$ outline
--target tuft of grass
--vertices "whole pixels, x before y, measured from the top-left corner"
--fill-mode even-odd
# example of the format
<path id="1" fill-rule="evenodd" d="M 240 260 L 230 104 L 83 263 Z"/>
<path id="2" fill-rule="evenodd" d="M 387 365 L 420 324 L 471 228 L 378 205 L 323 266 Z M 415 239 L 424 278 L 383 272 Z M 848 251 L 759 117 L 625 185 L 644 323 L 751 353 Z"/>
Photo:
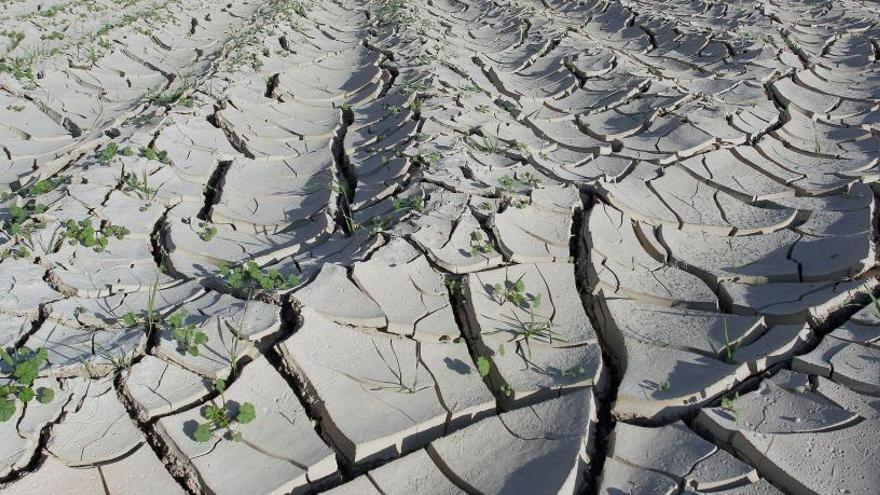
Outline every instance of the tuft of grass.
<path id="1" fill-rule="evenodd" d="M 739 347 L 740 343 L 738 342 L 732 342 L 730 339 L 727 320 L 726 317 L 723 321 L 723 327 L 724 347 L 719 351 L 715 346 L 710 339 L 709 344 L 711 348 L 716 355 L 719 355 L 724 362 L 729 364 L 734 363 L 735 354 Z"/>

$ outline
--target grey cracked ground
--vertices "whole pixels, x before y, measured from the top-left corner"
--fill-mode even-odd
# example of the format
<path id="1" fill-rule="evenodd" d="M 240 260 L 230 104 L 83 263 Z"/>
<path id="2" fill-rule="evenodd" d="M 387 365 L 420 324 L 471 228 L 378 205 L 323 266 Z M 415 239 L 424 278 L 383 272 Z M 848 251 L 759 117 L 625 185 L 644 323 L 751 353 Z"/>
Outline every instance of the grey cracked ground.
<path id="1" fill-rule="evenodd" d="M 871 298 L 877 291 L 877 182 L 880 178 L 880 4 L 866 1 L 311 0 L 5 0 L 0 7 L 0 358 L 0 493 L 173 494 L 177 493 L 494 494 L 875 494 L 880 483 L 880 304 Z"/>

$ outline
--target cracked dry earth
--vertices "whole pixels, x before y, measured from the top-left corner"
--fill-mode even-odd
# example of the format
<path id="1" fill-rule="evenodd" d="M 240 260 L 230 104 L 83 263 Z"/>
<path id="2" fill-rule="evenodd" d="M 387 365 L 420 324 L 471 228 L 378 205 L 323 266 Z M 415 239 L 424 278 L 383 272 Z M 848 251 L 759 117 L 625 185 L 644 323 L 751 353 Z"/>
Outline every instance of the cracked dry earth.
<path id="1" fill-rule="evenodd" d="M 4 494 L 275 493 L 394 494 L 435 493 L 772 494 L 872 494 L 880 487 L 880 304 L 876 304 L 876 182 L 880 177 L 880 5 L 871 1 L 411 0 L 5 0 L 0 7 L 0 168 L 3 259 L 0 266 L 0 345 L 11 355 L 0 364 L 0 386 L 17 384 L 16 359 L 29 349 L 45 353 L 33 386 L 45 401 L 5 397 L 9 418 L 0 424 L 0 492 Z M 196 440 L 212 405 L 238 415 L 252 404 L 253 416 Z"/>

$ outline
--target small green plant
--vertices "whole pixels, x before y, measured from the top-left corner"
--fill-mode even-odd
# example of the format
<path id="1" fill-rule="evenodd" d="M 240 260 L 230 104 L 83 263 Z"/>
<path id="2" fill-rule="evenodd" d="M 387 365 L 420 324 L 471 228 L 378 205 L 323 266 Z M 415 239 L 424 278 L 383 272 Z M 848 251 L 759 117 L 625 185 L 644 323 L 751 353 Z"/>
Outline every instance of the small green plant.
<path id="1" fill-rule="evenodd" d="M 351 197 L 352 193 L 347 185 L 335 177 L 331 185 L 331 190 L 338 195 L 340 203 L 340 214 L 343 218 L 346 224 L 346 227 L 350 234 L 359 228 L 359 224 L 355 221 L 351 212 Z"/>
<path id="2" fill-rule="evenodd" d="M 44 348 L 40 348 L 35 351 L 28 348 L 22 347 L 11 354 L 0 348 L 0 360 L 13 371 L 6 379 L 6 383 L 0 387 L 0 422 L 8 422 L 16 413 L 16 399 L 25 405 L 35 399 L 42 403 L 50 403 L 54 398 L 54 390 L 42 387 L 35 390 L 33 386 L 34 382 L 38 377 L 40 369 L 44 366 L 48 359 L 48 351 Z"/>
<path id="3" fill-rule="evenodd" d="M 872 310 L 876 318 L 880 319 L 880 300 L 877 299 L 872 292 L 867 292 L 871 300 Z"/>
<path id="4" fill-rule="evenodd" d="M 509 301 L 520 307 L 525 306 L 527 300 L 525 292 L 525 285 L 522 275 L 517 280 L 513 281 L 506 279 L 504 283 L 497 283 L 492 286 L 492 298 L 501 306 Z"/>
<path id="5" fill-rule="evenodd" d="M 498 179 L 498 181 L 504 191 L 510 194 L 515 194 L 517 191 L 523 184 L 522 182 L 512 176 L 508 175 L 504 175 Z"/>
<path id="6" fill-rule="evenodd" d="M 469 243 L 470 247 L 470 256 L 487 255 L 494 252 L 494 247 L 485 234 L 480 230 L 473 230 L 470 235 L 470 239 Z"/>
<path id="7" fill-rule="evenodd" d="M 479 356 L 476 361 L 478 372 L 480 376 L 484 378 L 488 376 L 490 372 L 491 368 L 491 360 L 485 356 Z"/>
<path id="8" fill-rule="evenodd" d="M 188 354 L 197 358 L 200 354 L 200 347 L 208 342 L 209 338 L 205 333 L 201 331 L 193 324 L 186 324 L 187 313 L 180 311 L 167 318 L 167 324 L 171 330 L 172 338 L 177 342 L 178 350 L 181 354 Z"/>
<path id="9" fill-rule="evenodd" d="M 42 228 L 46 225 L 38 220 L 34 217 L 43 213 L 48 209 L 45 205 L 31 201 L 22 206 L 10 206 L 7 219 L 4 224 L 4 229 L 11 235 L 27 237 L 32 233 L 32 229 L 38 229 Z"/>
<path id="10" fill-rule="evenodd" d="M 670 389 L 670 382 L 667 380 L 658 385 L 658 389 L 663 392 L 671 390 Z"/>
<path id="11" fill-rule="evenodd" d="M 720 356 L 725 363 L 734 363 L 734 357 L 740 343 L 738 342 L 732 342 L 730 339 L 727 320 L 726 317 L 723 321 L 723 327 L 724 347 L 720 350 L 716 349 L 714 344 L 713 344 L 710 339 L 709 344 L 714 353 Z"/>
<path id="12" fill-rule="evenodd" d="M 199 225 L 200 229 L 198 233 L 199 236 L 203 241 L 208 242 L 212 240 L 216 235 L 218 231 L 216 227 L 205 222 L 200 222 Z"/>
<path id="13" fill-rule="evenodd" d="M 516 313 L 506 318 L 510 326 L 508 330 L 524 342 L 527 352 L 528 358 L 531 358 L 532 352 L 530 344 L 532 339 L 542 339 L 551 342 L 555 341 L 564 342 L 552 329 L 552 322 L 549 318 L 541 317 L 535 314 L 535 310 L 541 305 L 541 295 L 539 294 L 528 303 L 529 314 L 527 319 L 520 318 Z"/>
<path id="14" fill-rule="evenodd" d="M 269 290 L 281 290 L 293 288 L 301 282 L 298 275 L 292 274 L 285 278 L 278 270 L 272 269 L 265 274 L 256 262 L 248 262 L 242 265 L 231 267 L 222 261 L 218 267 L 221 276 L 232 290 L 239 294 L 249 294 L 255 289 Z"/>
<path id="15" fill-rule="evenodd" d="M 740 393 L 736 392 L 733 398 L 726 397 L 721 399 L 721 408 L 731 414 L 736 422 L 738 423 L 740 419 L 740 414 L 738 409 L 735 405 L 735 401 L 739 399 L 739 394 Z"/>
<path id="16" fill-rule="evenodd" d="M 256 417 L 256 409 L 252 403 L 246 402 L 235 408 L 235 404 L 225 401 L 226 381 L 218 378 L 214 384 L 215 389 L 220 395 L 220 405 L 213 402 L 205 406 L 201 412 L 202 416 L 206 421 L 198 425 L 193 434 L 193 438 L 196 442 L 203 443 L 209 442 L 217 432 L 223 432 L 221 437 L 238 442 L 244 440 L 241 431 L 237 429 L 237 426 L 251 423 Z"/>
<path id="17" fill-rule="evenodd" d="M 132 311 L 129 311 L 124 314 L 122 320 L 125 326 L 130 328 L 143 323 L 147 332 L 150 332 L 161 319 L 161 316 L 155 308 L 159 286 L 159 277 L 157 272 L 155 281 L 151 286 L 148 295 L 146 311 L 143 317 L 139 316 Z"/>
<path id="18" fill-rule="evenodd" d="M 59 176 L 53 178 L 40 180 L 36 182 L 24 191 L 24 195 L 27 197 L 35 197 L 47 193 L 68 182 L 69 178 L 65 176 Z"/>
<path id="19" fill-rule="evenodd" d="M 140 320 L 134 312 L 130 311 L 123 316 L 123 321 L 126 327 L 133 327 L 138 324 Z"/>
<path id="20" fill-rule="evenodd" d="M 164 164 L 170 164 L 170 159 L 167 151 L 163 150 L 158 150 L 151 146 L 149 147 L 142 147 L 140 150 L 140 156 L 148 160 L 155 160 L 160 162 Z"/>
<path id="21" fill-rule="evenodd" d="M 109 224 L 97 230 L 94 226 L 91 217 L 83 220 L 77 221 L 70 219 L 64 224 L 65 230 L 62 235 L 68 239 L 68 243 L 72 245 L 81 245 L 88 248 L 92 248 L 96 252 L 103 252 L 107 248 L 110 238 L 122 239 L 131 232 L 125 227 Z"/>
<path id="22" fill-rule="evenodd" d="M 502 150 L 498 141 L 497 138 L 482 136 L 482 147 L 487 153 L 494 154 L 500 154 Z"/>
<path id="23" fill-rule="evenodd" d="M 425 165 L 428 169 L 432 169 L 438 166 L 442 157 L 441 153 L 434 151 L 426 153 L 420 153 L 414 156 L 413 161 L 418 164 Z"/>
<path id="24" fill-rule="evenodd" d="M 447 289 L 451 292 L 455 292 L 459 291 L 462 287 L 462 283 L 461 279 L 455 278 L 448 275 L 444 282 Z"/>
<path id="25" fill-rule="evenodd" d="M 526 185 L 534 187 L 540 184 L 541 179 L 533 173 L 528 171 L 521 175 L 521 179 L 519 179 L 519 182 Z"/>
<path id="26" fill-rule="evenodd" d="M 104 149 L 99 152 L 97 157 L 100 162 L 104 163 L 108 163 L 117 155 L 118 151 L 118 144 L 112 141 L 106 145 Z"/>
<path id="27" fill-rule="evenodd" d="M 154 199 L 159 189 L 150 187 L 149 182 L 149 177 L 146 171 L 142 171 L 140 178 L 136 173 L 126 173 L 123 178 L 124 191 L 131 192 L 135 192 L 144 199 L 150 200 Z"/>
<path id="28" fill-rule="evenodd" d="M 414 195 L 407 198 L 403 198 L 395 197 L 392 201 L 392 205 L 395 211 L 405 210 L 405 209 L 417 211 L 421 211 L 424 207 L 424 198 L 419 195 Z"/>

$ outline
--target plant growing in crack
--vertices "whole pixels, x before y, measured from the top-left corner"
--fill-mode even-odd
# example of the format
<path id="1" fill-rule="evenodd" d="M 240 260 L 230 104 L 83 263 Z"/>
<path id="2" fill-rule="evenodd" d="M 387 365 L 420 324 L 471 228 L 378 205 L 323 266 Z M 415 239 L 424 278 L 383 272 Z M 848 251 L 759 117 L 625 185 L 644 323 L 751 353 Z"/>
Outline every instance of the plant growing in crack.
<path id="1" fill-rule="evenodd" d="M 206 344 L 209 339 L 207 335 L 201 331 L 193 324 L 186 324 L 187 313 L 180 311 L 167 318 L 166 322 L 170 329 L 172 338 L 177 342 L 177 350 L 182 354 L 188 354 L 192 356 L 197 357 L 201 354 L 200 347 Z"/>
<path id="2" fill-rule="evenodd" d="M 553 325 L 550 318 L 540 316 L 535 314 L 535 310 L 540 307 L 542 299 L 541 294 L 537 294 L 531 301 L 527 303 L 528 311 L 528 319 L 521 318 L 516 312 L 505 317 L 509 326 L 506 330 L 515 336 L 517 341 L 524 343 L 526 350 L 527 358 L 531 359 L 532 354 L 531 343 L 533 339 L 543 340 L 551 343 L 555 341 L 564 343 L 566 341 L 559 337 L 557 333 L 553 331 Z M 500 332 L 505 330 L 499 330 L 488 334 Z"/>
<path id="3" fill-rule="evenodd" d="M 482 147 L 485 152 L 492 154 L 501 154 L 502 150 L 499 142 L 497 138 L 492 137 L 482 136 L 481 141 Z"/>
<path id="4" fill-rule="evenodd" d="M 490 373 L 492 364 L 491 358 L 484 356 L 478 356 L 476 362 L 477 368 L 479 375 L 483 378 L 487 377 Z"/>
<path id="5" fill-rule="evenodd" d="M 129 328 L 133 327 L 142 322 L 145 326 L 145 331 L 149 334 L 155 329 L 157 324 L 163 319 L 156 308 L 156 304 L 159 287 L 159 276 L 157 272 L 154 282 L 151 285 L 148 293 L 146 310 L 144 316 L 140 317 L 130 310 L 124 314 L 122 320 L 125 326 Z M 84 306 L 81 311 L 85 312 Z"/>
<path id="6" fill-rule="evenodd" d="M 421 196 L 416 194 L 406 198 L 395 197 L 392 201 L 392 205 L 395 212 L 406 210 L 421 211 L 424 207 L 424 198 Z"/>
<path id="7" fill-rule="evenodd" d="M 210 242 L 216 235 L 218 231 L 216 227 L 205 222 L 200 222 L 199 224 L 200 230 L 198 231 L 198 235 L 202 240 L 206 242 Z"/>
<path id="8" fill-rule="evenodd" d="M 69 183 L 69 177 L 61 175 L 56 177 L 40 180 L 36 182 L 26 189 L 23 196 L 30 197 L 34 197 L 45 194 L 54 190 L 60 186 Z"/>
<path id="9" fill-rule="evenodd" d="M 442 157 L 441 153 L 434 151 L 425 153 L 421 153 L 416 154 L 413 158 L 414 163 L 419 164 L 426 166 L 430 170 L 436 168 L 439 164 Z"/>
<path id="10" fill-rule="evenodd" d="M 353 232 L 359 228 L 359 224 L 355 221 L 351 212 L 351 193 L 350 189 L 347 185 L 337 178 L 334 178 L 331 184 L 331 190 L 339 196 L 341 204 L 340 213 L 346 223 L 346 226 L 349 232 Z"/>
<path id="11" fill-rule="evenodd" d="M 226 381 L 218 378 L 214 383 L 214 388 L 220 395 L 219 405 L 213 401 L 202 409 L 201 414 L 206 421 L 199 424 L 193 433 L 193 438 L 196 442 L 203 443 L 209 442 L 217 432 L 221 432 L 223 438 L 239 442 L 243 440 L 243 434 L 237 427 L 252 422 L 256 417 L 256 407 L 249 401 L 239 405 L 225 399 Z"/>
<path id="12" fill-rule="evenodd" d="M 487 255 L 494 252 L 494 247 L 485 234 L 480 230 L 471 231 L 469 244 L 470 248 L 470 254 L 473 258 L 478 255 Z"/>
<path id="13" fill-rule="evenodd" d="M 158 192 L 159 188 L 154 188 L 149 185 L 149 177 L 146 171 L 142 171 L 140 176 L 134 173 L 125 173 L 123 177 L 124 191 L 129 192 L 135 192 L 143 199 L 151 201 L 155 198 Z"/>
<path id="14" fill-rule="evenodd" d="M 737 391 L 732 398 L 728 397 L 722 398 L 720 407 L 725 411 L 729 412 L 734 418 L 735 422 L 739 423 L 740 418 L 740 414 L 738 409 L 735 405 L 735 401 L 739 399 L 739 394 Z"/>
<path id="15" fill-rule="evenodd" d="M 33 229 L 41 229 L 46 225 L 36 217 L 42 214 L 47 210 L 47 206 L 33 201 L 30 201 L 21 206 L 10 206 L 8 212 L 8 216 L 4 224 L 4 230 L 12 236 L 28 237 L 33 233 Z"/>
<path id="16" fill-rule="evenodd" d="M 724 346 L 720 350 L 716 348 L 710 338 L 709 343 L 710 347 L 715 354 L 721 357 L 724 362 L 730 364 L 735 362 L 734 360 L 735 354 L 741 342 L 732 342 L 730 338 L 728 325 L 726 317 L 723 320 L 723 328 Z"/>
<path id="17" fill-rule="evenodd" d="M 220 275 L 225 281 L 228 287 L 235 293 L 239 295 L 250 294 L 253 290 L 260 289 L 269 291 L 290 289 L 300 284 L 300 277 L 296 274 L 292 274 L 285 277 L 276 268 L 264 273 L 258 264 L 252 261 L 236 266 L 231 267 L 226 263 L 221 261 L 218 265 Z"/>
<path id="18" fill-rule="evenodd" d="M 504 175 L 499 178 L 498 181 L 502 189 L 502 191 L 510 195 L 513 195 L 518 193 L 519 188 L 525 185 L 523 182 L 511 175 Z"/>
<path id="19" fill-rule="evenodd" d="M 123 226 L 108 224 L 98 229 L 95 228 L 90 217 L 82 220 L 78 221 L 70 219 L 65 222 L 64 226 L 65 230 L 62 235 L 68 239 L 68 243 L 72 245 L 81 245 L 88 248 L 92 248 L 96 252 L 102 252 L 106 250 L 110 238 L 115 238 L 120 241 L 131 232 Z"/>
<path id="20" fill-rule="evenodd" d="M 140 156 L 148 160 L 154 160 L 167 165 L 170 163 L 170 158 L 166 150 L 157 150 L 152 146 L 147 147 L 142 147 L 140 150 Z"/>
<path id="21" fill-rule="evenodd" d="M 135 351 L 125 352 L 124 350 L 117 352 L 112 349 L 108 349 L 96 341 L 93 348 L 96 356 L 100 357 L 110 363 L 114 372 L 129 371 L 134 363 Z M 92 369 L 88 363 L 83 362 L 87 372 L 90 376 L 97 373 Z"/>
<path id="22" fill-rule="evenodd" d="M 462 280 L 449 275 L 448 274 L 444 281 L 444 283 L 448 290 L 452 293 L 460 291 L 462 287 Z"/>
<path id="23" fill-rule="evenodd" d="M 524 274 L 514 281 L 507 279 L 502 283 L 497 283 L 491 286 L 491 297 L 497 302 L 500 307 L 509 301 L 520 307 L 526 306 L 527 298 L 525 291 L 525 283 L 523 280 Z"/>
<path id="24" fill-rule="evenodd" d="M 42 387 L 35 390 L 33 385 L 39 374 L 40 369 L 44 366 L 48 359 L 48 351 L 44 348 L 39 348 L 35 351 L 25 347 L 16 350 L 11 354 L 4 349 L 0 348 L 0 360 L 12 371 L 6 378 L 6 383 L 0 387 L 0 422 L 8 422 L 16 413 L 16 399 L 25 405 L 35 399 L 41 403 L 50 403 L 54 398 L 54 389 Z"/>

